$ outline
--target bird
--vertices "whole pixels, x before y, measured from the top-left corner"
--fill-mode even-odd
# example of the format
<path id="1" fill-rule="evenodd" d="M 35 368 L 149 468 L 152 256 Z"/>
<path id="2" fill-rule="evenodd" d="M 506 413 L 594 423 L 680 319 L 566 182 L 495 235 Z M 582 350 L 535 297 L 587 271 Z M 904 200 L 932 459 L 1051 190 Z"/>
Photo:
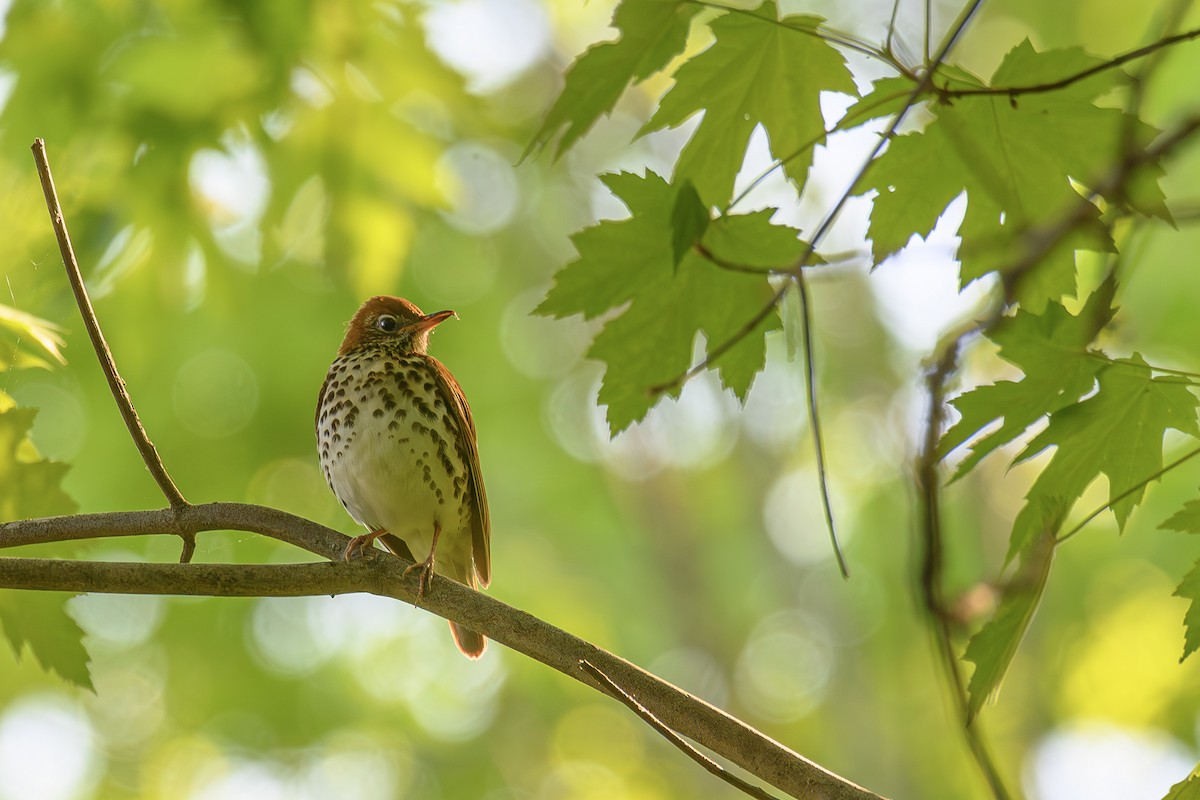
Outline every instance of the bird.
<path id="1" fill-rule="evenodd" d="M 449 370 L 428 352 L 429 336 L 438 325 L 457 314 L 449 310 L 426 314 L 405 298 L 378 295 L 365 301 L 350 320 L 341 344 L 320 389 L 315 418 L 319 460 L 326 481 L 349 515 L 368 532 L 351 539 L 342 556 L 347 561 L 371 548 L 376 538 L 394 554 L 415 562 L 404 571 L 419 570 L 417 602 L 424 596 L 436 572 L 474 589 L 486 588 L 491 582 L 489 510 L 480 465 L 476 430 L 464 392 Z M 467 658 L 478 659 L 486 649 L 487 639 L 476 631 L 449 622 L 456 646 Z"/>

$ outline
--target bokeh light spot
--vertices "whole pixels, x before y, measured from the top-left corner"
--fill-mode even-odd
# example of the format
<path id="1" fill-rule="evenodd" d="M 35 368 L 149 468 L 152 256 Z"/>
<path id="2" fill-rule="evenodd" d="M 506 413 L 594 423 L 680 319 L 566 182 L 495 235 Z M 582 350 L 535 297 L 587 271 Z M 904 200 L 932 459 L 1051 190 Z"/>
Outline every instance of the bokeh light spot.
<path id="1" fill-rule="evenodd" d="M 1069 729 L 1053 731 L 1041 740 L 1028 763 L 1025 779 L 1029 795 L 1034 800 L 1122 800 L 1163 797 L 1173 784 L 1183 779 L 1192 769 L 1195 758 L 1181 743 L 1161 731 L 1149 730 L 1127 730 L 1105 725 L 1090 724 Z"/>
<path id="2" fill-rule="evenodd" d="M 463 741 L 478 735 L 488 728 L 496 714 L 498 694 L 504 683 L 505 674 L 494 645 L 479 661 L 468 661 L 456 650 L 444 620 L 421 613 L 409 636 L 387 640 L 363 656 L 351 669 L 368 693 L 379 700 L 402 703 L 427 733 L 445 741 Z"/>
<path id="3" fill-rule="evenodd" d="M 164 597 L 153 595 L 87 594 L 71 598 L 68 603 L 70 613 L 88 635 L 119 649 L 131 648 L 145 643 L 159 628 L 164 616 L 165 602 Z M 103 554 L 104 560 L 137 562 L 142 560 L 138 555 L 124 551 L 110 551 Z"/>
<path id="4" fill-rule="evenodd" d="M 323 663 L 325 655 L 313 641 L 305 624 L 304 611 L 305 599 L 277 597 L 257 599 L 250 619 L 248 632 L 252 651 L 267 668 L 284 675 L 308 675 Z"/>
<path id="5" fill-rule="evenodd" d="M 55 695 L 30 695 L 19 699 L 6 709 L 0 720 L 0 800 L 69 800 L 88 796 L 98 776 L 92 725 L 76 705 Z"/>
<path id="6" fill-rule="evenodd" d="M 319 522 L 341 522 L 344 518 L 344 512 L 329 489 L 314 459 L 285 458 L 267 463 L 254 474 L 247 489 L 247 502 L 273 507 Z"/>
<path id="7" fill-rule="evenodd" d="M 257 378 L 253 370 L 240 356 L 225 350 L 212 349 L 198 354 L 182 364 L 176 375 L 173 388 L 173 396 L 175 411 L 183 425 L 199 436 L 215 439 L 227 437 L 240 431 L 248 425 L 257 410 L 259 398 Z"/>
<path id="8" fill-rule="evenodd" d="M 508 225 L 516 213 L 519 197 L 518 182 L 510 159 L 505 158 L 488 146 L 475 142 L 459 142 L 448 148 L 437 161 L 437 188 L 450 198 L 451 209 L 445 216 L 453 226 L 465 232 L 478 235 L 493 233 Z"/>
<path id="9" fill-rule="evenodd" d="M 779 477 L 768 492 L 763 509 L 765 527 L 772 543 L 785 558 L 797 565 L 813 565 L 833 559 L 834 555 L 828 536 L 824 534 L 826 526 L 816 469 L 802 468 L 785 473 Z M 853 540 L 855 527 L 849 513 L 838 513 L 841 508 L 836 483 L 830 487 L 835 519 L 839 520 L 838 535 L 843 549 Z"/>
<path id="10" fill-rule="evenodd" d="M 563 763 L 590 761 L 599 763 L 617 772 L 626 773 L 637 769 L 644 756 L 643 740 L 636 726 L 636 719 L 619 708 L 592 704 L 576 707 L 560 718 L 553 735 L 553 748 L 556 759 Z"/>
<path id="11" fill-rule="evenodd" d="M 504 86 L 543 57 L 550 47 L 550 32 L 545 8 L 532 0 L 452 0 L 431 4 L 423 19 L 430 46 L 438 56 L 468 78 L 470 90 L 479 93 L 489 93 Z"/>
<path id="12" fill-rule="evenodd" d="M 780 723 L 794 721 L 815 709 L 826 693 L 836 658 L 829 634 L 817 619 L 799 612 L 786 611 L 772 615 L 757 626 L 738 658 L 735 673 L 735 688 L 740 699 L 758 718 Z"/>

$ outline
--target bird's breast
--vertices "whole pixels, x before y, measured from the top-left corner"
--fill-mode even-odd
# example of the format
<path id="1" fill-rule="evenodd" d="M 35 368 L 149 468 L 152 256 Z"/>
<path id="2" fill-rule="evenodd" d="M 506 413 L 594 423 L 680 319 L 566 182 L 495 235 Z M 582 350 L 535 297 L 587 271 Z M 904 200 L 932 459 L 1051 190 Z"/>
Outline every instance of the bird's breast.
<path id="1" fill-rule="evenodd" d="M 320 463 L 331 488 L 356 520 L 371 529 L 385 529 L 404 539 L 419 558 L 427 551 L 435 522 L 445 530 L 470 528 L 463 498 L 467 489 L 468 467 L 462 457 L 457 430 L 431 365 L 421 356 L 357 355 L 352 353 L 337 359 L 331 367 L 316 416 Z"/>

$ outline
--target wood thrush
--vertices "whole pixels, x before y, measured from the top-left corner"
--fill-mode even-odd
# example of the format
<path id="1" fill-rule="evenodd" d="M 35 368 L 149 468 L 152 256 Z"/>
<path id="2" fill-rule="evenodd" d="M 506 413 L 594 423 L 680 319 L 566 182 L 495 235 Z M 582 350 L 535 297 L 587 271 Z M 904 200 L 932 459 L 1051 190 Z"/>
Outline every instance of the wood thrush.
<path id="1" fill-rule="evenodd" d="M 463 390 L 445 366 L 427 353 L 430 332 L 455 313 L 449 310 L 425 315 L 415 305 L 399 297 L 377 296 L 366 301 L 355 314 L 321 388 L 316 411 L 316 428 L 320 463 L 329 486 L 351 516 L 369 532 L 351 539 L 343 555 L 347 560 L 370 546 L 377 537 L 391 552 L 416 562 L 408 570 L 419 569 L 418 602 L 436 572 L 473 588 L 490 584 L 490 527 L 488 507 L 479 464 L 476 432 Z M 480 633 L 449 623 L 458 649 L 469 658 L 479 658 L 485 650 L 486 640 Z"/>

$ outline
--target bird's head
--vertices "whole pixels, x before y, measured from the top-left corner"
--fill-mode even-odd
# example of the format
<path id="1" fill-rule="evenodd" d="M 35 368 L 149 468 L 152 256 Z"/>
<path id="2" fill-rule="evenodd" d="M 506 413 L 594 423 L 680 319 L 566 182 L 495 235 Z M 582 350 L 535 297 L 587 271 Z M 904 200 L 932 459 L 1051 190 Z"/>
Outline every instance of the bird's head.
<path id="1" fill-rule="evenodd" d="M 454 311 L 445 310 L 426 315 L 414 304 L 402 298 L 389 296 L 376 296 L 363 303 L 349 323 L 346 334 L 338 351 L 339 357 L 362 347 L 380 347 L 403 354 L 423 354 L 427 353 L 429 334 L 437 325 L 449 318 L 458 316 Z"/>

